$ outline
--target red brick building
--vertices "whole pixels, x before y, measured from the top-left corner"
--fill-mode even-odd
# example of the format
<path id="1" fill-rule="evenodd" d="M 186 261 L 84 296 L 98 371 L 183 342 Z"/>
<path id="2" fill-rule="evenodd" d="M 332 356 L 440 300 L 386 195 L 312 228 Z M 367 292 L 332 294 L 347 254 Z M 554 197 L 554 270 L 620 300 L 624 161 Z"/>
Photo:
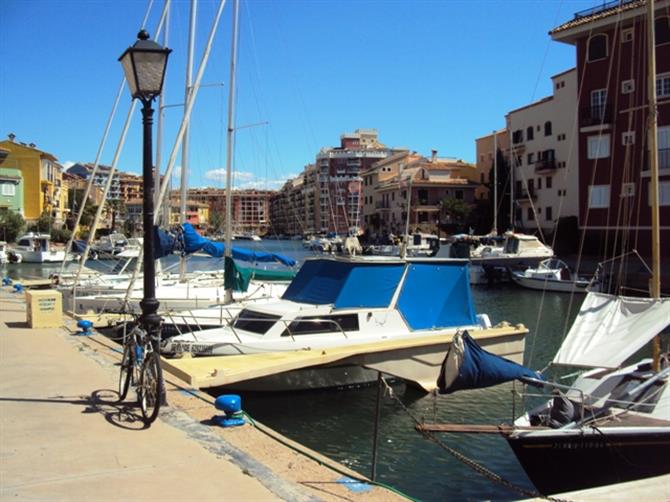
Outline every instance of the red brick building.
<path id="1" fill-rule="evenodd" d="M 608 256 L 636 249 L 646 256 L 650 254 L 650 227 L 651 223 L 649 188 L 650 174 L 648 149 L 647 6 L 645 0 L 620 0 L 577 13 L 574 18 L 552 30 L 550 34 L 554 40 L 575 45 L 578 88 L 578 129 L 574 137 L 579 154 L 579 227 L 585 231 L 585 251 Z M 667 255 L 670 244 L 670 0 L 660 0 L 655 3 L 656 92 L 658 100 L 658 142 L 660 181 L 660 196 L 661 250 Z"/>

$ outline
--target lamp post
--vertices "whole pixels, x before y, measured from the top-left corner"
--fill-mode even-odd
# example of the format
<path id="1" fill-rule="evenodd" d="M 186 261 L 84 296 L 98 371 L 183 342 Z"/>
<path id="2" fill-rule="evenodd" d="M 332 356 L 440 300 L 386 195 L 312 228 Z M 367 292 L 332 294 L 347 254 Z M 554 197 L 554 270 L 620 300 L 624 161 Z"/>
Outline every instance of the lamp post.
<path id="1" fill-rule="evenodd" d="M 143 182 L 144 186 L 143 215 L 144 240 L 143 245 L 144 260 L 143 264 L 144 270 L 143 280 L 144 294 L 140 304 L 142 311 L 142 323 L 153 344 L 158 345 L 161 318 L 157 313 L 159 305 L 155 292 L 154 227 L 154 184 L 152 154 L 152 135 L 153 113 L 152 102 L 161 92 L 170 49 L 163 47 L 149 39 L 149 34 L 144 30 L 140 30 L 136 43 L 125 51 L 119 59 L 123 67 L 132 97 L 142 102 L 143 130 Z"/>

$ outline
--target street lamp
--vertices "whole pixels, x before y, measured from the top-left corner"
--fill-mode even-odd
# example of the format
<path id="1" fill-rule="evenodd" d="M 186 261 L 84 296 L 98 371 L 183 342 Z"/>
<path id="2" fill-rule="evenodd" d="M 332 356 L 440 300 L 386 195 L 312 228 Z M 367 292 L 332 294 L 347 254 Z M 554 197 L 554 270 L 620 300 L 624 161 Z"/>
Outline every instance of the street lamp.
<path id="1" fill-rule="evenodd" d="M 122 54 L 120 58 L 133 99 L 138 99 L 142 102 L 143 128 L 143 181 L 144 185 L 143 216 L 144 240 L 143 246 L 144 258 L 144 273 L 143 278 L 144 294 L 140 304 L 142 311 L 142 323 L 153 344 L 158 344 L 161 318 L 157 313 L 159 305 L 155 292 L 154 227 L 154 183 L 152 153 L 152 135 L 153 113 L 152 102 L 161 93 L 168 59 L 171 49 L 166 48 L 149 39 L 149 34 L 144 30 L 140 30 L 136 43 Z"/>

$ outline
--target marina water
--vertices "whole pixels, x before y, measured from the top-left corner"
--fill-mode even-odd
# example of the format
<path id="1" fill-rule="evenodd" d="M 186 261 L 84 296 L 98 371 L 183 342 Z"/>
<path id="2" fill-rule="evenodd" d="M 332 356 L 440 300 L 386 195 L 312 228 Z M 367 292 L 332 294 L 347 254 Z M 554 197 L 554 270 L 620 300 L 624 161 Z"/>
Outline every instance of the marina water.
<path id="1" fill-rule="evenodd" d="M 409 496 L 424 501 L 463 500 L 512 500 L 524 498 L 521 494 L 494 483 L 452 456 L 444 448 L 415 431 L 415 420 L 436 423 L 498 424 L 512 421 L 512 384 L 436 397 L 424 394 L 397 382 L 391 384 L 394 396 L 385 395 L 382 402 L 377 461 L 377 481 L 391 486 Z M 254 418 L 292 439 L 366 476 L 370 475 L 377 388 L 373 386 L 353 389 L 267 394 L 242 395 L 242 407 Z M 473 286 L 473 298 L 478 313 L 487 313 L 494 325 L 501 321 L 524 324 L 530 331 L 526 341 L 525 364 L 534 369 L 544 368 L 554 355 L 581 304 L 582 296 L 524 290 L 509 284 L 489 286 Z M 527 489 L 532 487 L 505 440 L 496 434 L 437 434 L 439 441 L 515 484 Z M 265 240 L 261 242 L 235 241 L 236 246 L 280 253 L 302 260 L 312 254 L 298 241 L 281 241 Z M 3 266 L 2 274 L 13 278 L 46 277 L 59 271 L 61 265 L 12 264 Z M 223 269 L 223 260 L 195 256 L 189 259 L 189 270 Z M 103 262 L 90 261 L 90 266 L 103 271 L 108 265 Z M 169 257 L 165 266 L 176 262 L 177 257 Z"/>

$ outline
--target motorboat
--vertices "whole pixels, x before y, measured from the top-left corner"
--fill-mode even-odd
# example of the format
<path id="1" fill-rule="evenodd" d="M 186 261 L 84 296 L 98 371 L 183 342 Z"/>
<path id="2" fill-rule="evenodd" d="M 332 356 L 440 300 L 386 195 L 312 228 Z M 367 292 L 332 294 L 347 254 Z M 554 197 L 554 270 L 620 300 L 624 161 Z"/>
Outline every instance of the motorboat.
<path id="1" fill-rule="evenodd" d="M 372 244 L 365 247 L 364 252 L 365 254 L 381 256 L 400 256 L 403 251 L 403 246 L 405 246 L 405 254 L 409 257 L 432 257 L 437 255 L 440 248 L 440 240 L 437 235 L 417 232 L 406 236 L 406 243 L 402 242 L 382 244 Z"/>
<path id="2" fill-rule="evenodd" d="M 30 232 L 20 237 L 13 249 L 15 253 L 21 256 L 23 262 L 37 263 L 56 262 L 63 262 L 66 258 L 64 250 L 56 250 L 51 246 L 49 234 L 37 233 Z M 68 256 L 67 259 L 72 259 L 72 256 Z"/>
<path id="3" fill-rule="evenodd" d="M 12 249 L 8 247 L 7 243 L 4 241 L 0 241 L 0 264 L 14 263 L 18 263 L 22 261 L 21 255 L 15 253 Z"/>
<path id="4" fill-rule="evenodd" d="M 233 240 L 244 240 L 257 241 L 257 242 L 262 240 L 259 236 L 250 232 L 246 232 L 242 233 L 239 233 L 233 234 Z"/>
<path id="5" fill-rule="evenodd" d="M 578 277 L 575 273 L 571 271 L 568 265 L 560 259 L 552 258 L 543 261 L 535 268 L 530 267 L 522 271 L 511 271 L 511 279 L 517 284 L 523 287 L 538 290 L 558 292 L 577 293 L 586 293 L 588 289 L 593 290 L 597 290 L 597 284 L 587 279 Z"/>
<path id="6" fill-rule="evenodd" d="M 485 244 L 480 244 L 470 251 L 470 260 L 473 265 L 500 265 L 509 267 L 520 266 L 537 266 L 541 261 L 554 256 L 554 252 L 552 248 L 541 242 L 536 236 L 527 234 L 512 232 L 506 232 L 501 246 Z"/>
<path id="7" fill-rule="evenodd" d="M 456 260 L 344 257 L 320 257 L 307 259 L 281 299 L 245 306 L 230 324 L 214 329 L 188 332 L 165 340 L 162 351 L 165 355 L 219 356 L 311 350 L 431 337 L 445 342 L 433 351 L 421 355 L 422 364 L 439 366 L 449 339 L 459 330 L 467 329 L 476 337 L 487 339 L 487 333 L 492 333 L 490 319 L 484 314 L 477 315 L 472 302 L 466 261 Z M 376 372 L 348 365 L 325 368 L 325 373 L 313 368 L 302 372 L 289 372 L 267 379 L 245 383 L 241 388 L 252 390 L 285 390 L 360 384 L 376 378 Z M 503 350 L 508 357 L 519 359 L 523 356 L 523 331 L 510 327 L 506 347 L 500 345 L 497 350 Z"/>

